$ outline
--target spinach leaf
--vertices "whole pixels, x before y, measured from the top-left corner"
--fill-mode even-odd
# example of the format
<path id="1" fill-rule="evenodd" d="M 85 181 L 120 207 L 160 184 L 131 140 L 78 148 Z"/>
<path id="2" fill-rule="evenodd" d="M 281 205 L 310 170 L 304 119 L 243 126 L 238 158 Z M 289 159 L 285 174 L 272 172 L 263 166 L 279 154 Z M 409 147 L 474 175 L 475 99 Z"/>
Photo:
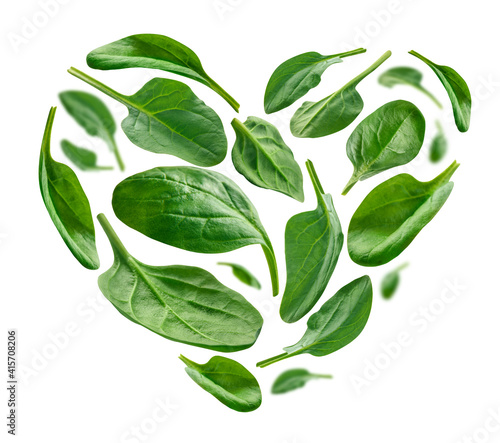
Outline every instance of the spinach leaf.
<path id="1" fill-rule="evenodd" d="M 441 125 L 439 121 L 436 121 L 436 126 L 438 130 L 437 134 L 433 137 L 430 147 L 429 156 L 430 162 L 436 163 L 440 161 L 446 154 L 448 146 L 447 140 L 445 136 Z"/>
<path id="2" fill-rule="evenodd" d="M 354 171 L 342 194 L 346 195 L 353 186 L 360 180 L 364 180 L 388 169 L 408 163 L 419 153 L 423 143 L 425 132 L 425 118 L 417 107 L 411 103 L 403 100 L 397 100 L 384 105 L 364 119 L 356 128 L 347 141 L 347 154 L 354 167 Z"/>
<path id="3" fill-rule="evenodd" d="M 317 208 L 312 211 L 297 214 L 288 220 L 285 231 L 285 250 L 287 273 L 287 281 L 280 308 L 280 316 L 285 322 L 290 323 L 297 321 L 307 314 L 314 306 L 321 296 L 326 288 L 337 263 L 343 244 L 343 235 L 340 223 L 334 207 L 331 195 L 324 192 L 311 161 L 307 161 L 306 165 L 317 197 Z"/>
<path id="4" fill-rule="evenodd" d="M 414 68 L 405 66 L 400 67 L 394 67 L 382 73 L 378 80 L 381 85 L 391 88 L 396 85 L 405 85 L 412 86 L 426 95 L 442 110 L 442 105 L 433 94 L 423 87 L 421 83 L 423 76 L 421 72 Z"/>
<path id="5" fill-rule="evenodd" d="M 155 240 L 189 251 L 207 253 L 222 253 L 253 244 L 262 245 L 269 267 L 273 286 L 273 296 L 278 294 L 278 274 L 276 261 L 272 245 L 255 208 L 243 191 L 231 180 L 218 172 L 192 167 L 159 167 L 132 176 L 119 183 L 114 191 L 112 202 L 114 211 L 118 218 L 128 226 Z"/>
<path id="6" fill-rule="evenodd" d="M 262 400 L 262 396 L 259 384 L 253 375 L 243 366 L 239 363 L 231 359 L 218 356 L 213 357 L 205 364 L 198 364 L 181 355 L 179 358 L 186 364 L 185 370 L 192 380 L 226 406 L 238 412 L 248 412 L 256 410 L 261 404 Z"/>
<path id="7" fill-rule="evenodd" d="M 74 256 L 85 268 L 94 270 L 99 268 L 99 259 L 95 243 L 95 231 L 89 201 L 77 177 L 71 168 L 64 164 L 54 161 L 50 152 L 50 144 L 51 134 L 56 108 L 52 107 L 49 113 L 42 142 L 39 165 L 39 182 L 41 194 L 49 215 L 64 241 Z"/>
<path id="8" fill-rule="evenodd" d="M 253 274 L 248 270 L 244 267 L 238 264 L 226 262 L 219 262 L 218 265 L 222 265 L 226 266 L 231 267 L 233 274 L 238 280 L 247 285 L 260 290 L 261 288 L 261 284 Z"/>
<path id="9" fill-rule="evenodd" d="M 331 298 L 314 314 L 308 319 L 306 332 L 299 342 L 292 346 L 284 348 L 284 353 L 257 363 L 257 366 L 262 368 L 296 355 L 308 353 L 314 356 L 324 356 L 340 349 L 354 340 L 362 331 L 368 320 L 372 303 L 372 285 L 369 276 L 363 276 L 353 281 L 342 288 Z"/>
<path id="10" fill-rule="evenodd" d="M 108 146 L 115 156 L 121 172 L 125 169 L 124 164 L 119 152 L 114 136 L 116 129 L 116 125 L 112 115 L 107 107 L 102 100 L 92 94 L 82 91 L 64 91 L 58 95 L 65 109 L 89 135 L 101 138 Z"/>
<path id="11" fill-rule="evenodd" d="M 273 384 L 271 390 L 272 394 L 281 394 L 289 392 L 303 387 L 309 381 L 314 379 L 318 379 L 322 378 L 329 379 L 334 378 L 330 375 L 318 374 L 314 374 L 305 369 L 291 369 L 285 371 L 279 375 Z"/>
<path id="12" fill-rule="evenodd" d="M 236 133 L 236 138 L 232 153 L 232 161 L 237 171 L 253 184 L 260 187 L 280 192 L 302 202 L 304 201 L 302 173 L 299 166 L 295 160 L 292 152 L 283 140 L 277 128 L 268 122 L 257 117 L 248 117 L 244 124 L 235 118 L 231 123 Z"/>
<path id="13" fill-rule="evenodd" d="M 265 113 L 270 114 L 276 112 L 289 106 L 302 97 L 311 89 L 315 87 L 320 83 L 322 75 L 327 68 L 333 64 L 342 62 L 342 58 L 366 52 L 364 48 L 359 49 L 337 54 L 325 56 L 315 52 L 309 52 L 295 56 L 287 60 L 277 67 L 271 76 L 266 88 L 264 100 Z"/>
<path id="14" fill-rule="evenodd" d="M 408 263 L 404 263 L 394 270 L 386 274 L 383 278 L 381 284 L 381 289 L 382 297 L 386 299 L 390 299 L 394 294 L 399 286 L 400 276 L 400 271 L 404 269 L 408 266 Z"/>
<path id="15" fill-rule="evenodd" d="M 128 96 L 122 95 L 82 72 L 74 68 L 70 68 L 68 72 L 118 101 L 128 108 L 129 114 L 122 122 L 122 128 L 130 141 L 141 148 L 156 153 L 171 154 L 196 165 L 208 167 L 220 163 L 225 157 L 227 150 L 227 141 L 221 120 L 215 112 L 196 96 L 188 86 L 180 82 L 168 79 L 156 78 L 148 82 L 135 94 Z"/>
<path id="16" fill-rule="evenodd" d="M 364 105 L 363 101 L 356 88 L 360 81 L 366 77 L 385 61 L 391 55 L 391 51 L 388 51 L 372 65 L 337 91 L 323 99 L 317 102 L 304 102 L 292 117 L 290 124 L 291 131 L 294 136 L 304 138 L 314 138 L 326 136 L 340 131 L 350 125 L 362 111 Z"/>
<path id="17" fill-rule="evenodd" d="M 152 68 L 174 73 L 197 81 L 211 88 L 229 103 L 236 112 L 239 108 L 239 104 L 221 87 L 206 74 L 197 55 L 190 49 L 174 39 L 159 34 L 139 34 L 130 36 L 95 49 L 87 55 L 87 63 L 90 68 L 105 70 L 129 68 Z"/>
<path id="18" fill-rule="evenodd" d="M 355 263 L 365 266 L 378 266 L 389 262 L 401 254 L 417 235 L 438 212 L 444 204 L 452 191 L 453 185 L 449 180 L 460 164 L 453 162 L 445 171 L 429 182 L 421 182 L 408 174 L 400 174 L 380 184 L 368 194 L 355 212 L 351 220 L 348 231 L 348 251 L 351 258 Z"/>
<path id="19" fill-rule="evenodd" d="M 447 66 L 439 65 L 432 62 L 418 53 L 412 50 L 409 53 L 420 59 L 425 63 L 433 70 L 445 88 L 451 101 L 456 125 L 460 132 L 465 132 L 469 129 L 471 113 L 471 95 L 466 82 L 455 70 Z"/>
<path id="20" fill-rule="evenodd" d="M 114 262 L 110 269 L 101 275 L 98 280 L 100 290 L 122 315 L 134 322 L 170 340 L 223 352 L 233 352 L 251 347 L 259 335 L 263 322 L 261 315 L 243 296 L 221 284 L 217 279 L 205 270 L 195 267 L 178 265 L 170 266 L 151 266 L 140 262 L 128 253 L 104 215 L 99 213 L 98 218 L 112 246 L 114 254 Z"/>
<path id="21" fill-rule="evenodd" d="M 67 140 L 61 140 L 61 147 L 63 152 L 69 160 L 71 160 L 79 169 L 83 171 L 104 170 L 110 170 L 114 168 L 107 166 L 97 166 L 97 155 L 93 151 L 83 148 L 79 147 Z"/>

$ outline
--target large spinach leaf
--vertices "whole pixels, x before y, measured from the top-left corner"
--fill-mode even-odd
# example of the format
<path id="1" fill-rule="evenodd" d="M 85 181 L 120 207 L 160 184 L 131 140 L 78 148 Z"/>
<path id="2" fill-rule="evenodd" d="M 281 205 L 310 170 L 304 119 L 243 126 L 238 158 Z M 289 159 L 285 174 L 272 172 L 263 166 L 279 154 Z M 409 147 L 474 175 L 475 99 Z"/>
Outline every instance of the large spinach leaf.
<path id="1" fill-rule="evenodd" d="M 97 155 L 93 151 L 77 146 L 71 142 L 67 140 L 61 140 L 61 148 L 66 157 L 74 163 L 80 170 L 87 171 L 106 170 L 110 170 L 114 168 L 107 166 L 97 166 Z"/>
<path id="2" fill-rule="evenodd" d="M 303 387 L 308 382 L 311 380 L 324 378 L 329 379 L 334 378 L 330 375 L 326 374 L 317 374 L 311 373 L 305 369 L 289 369 L 280 374 L 276 379 L 272 386 L 271 391 L 274 394 L 281 394 L 289 392 Z"/>
<path id="3" fill-rule="evenodd" d="M 218 266 L 219 265 L 227 266 L 231 268 L 234 276 L 241 282 L 256 289 L 261 289 L 261 285 L 257 278 L 247 269 L 241 265 L 233 263 L 225 262 L 218 262 Z"/>

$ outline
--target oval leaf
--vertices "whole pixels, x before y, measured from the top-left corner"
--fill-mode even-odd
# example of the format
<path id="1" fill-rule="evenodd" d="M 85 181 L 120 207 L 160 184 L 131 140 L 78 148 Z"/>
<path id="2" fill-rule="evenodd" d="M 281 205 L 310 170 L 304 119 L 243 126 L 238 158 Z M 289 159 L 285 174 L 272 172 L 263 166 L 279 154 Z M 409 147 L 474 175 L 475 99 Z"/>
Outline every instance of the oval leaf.
<path id="1" fill-rule="evenodd" d="M 93 151 L 83 148 L 77 146 L 67 140 L 61 140 L 61 148 L 66 157 L 74 163 L 80 170 L 85 171 L 105 170 L 109 170 L 113 169 L 112 167 L 102 166 L 97 166 L 97 155 Z"/>
<path id="2" fill-rule="evenodd" d="M 408 163 L 417 156 L 422 146 L 425 133 L 425 118 L 417 107 L 411 103 L 403 100 L 399 100 L 385 104 L 367 117 L 357 126 L 347 141 L 347 155 L 355 168 L 352 176 L 342 193 L 344 196 L 360 180 L 364 180 L 388 169 Z"/>
<path id="3" fill-rule="evenodd" d="M 222 265 L 227 266 L 231 268 L 234 276 L 241 282 L 247 285 L 255 288 L 260 290 L 261 288 L 260 283 L 254 275 L 244 267 L 238 264 L 225 262 L 219 262 L 218 265 Z"/>
<path id="4" fill-rule="evenodd" d="M 285 231 L 285 252 L 287 272 L 287 281 L 280 308 L 280 316 L 285 322 L 290 323 L 297 321 L 307 314 L 314 306 L 325 290 L 336 266 L 343 244 L 343 235 L 340 223 L 330 194 L 325 194 L 314 169 L 312 162 L 308 161 L 306 165 L 311 178 L 318 202 L 318 206 L 315 210 L 298 214 L 292 217 L 287 223 Z"/>
<path id="5" fill-rule="evenodd" d="M 383 278 L 381 284 L 381 289 L 382 297 L 386 299 L 391 299 L 397 289 L 399 285 L 400 278 L 400 274 L 401 270 L 402 270 L 408 266 L 408 263 L 405 263 L 394 270 L 386 274 Z"/>
<path id="6" fill-rule="evenodd" d="M 334 378 L 330 375 L 318 374 L 314 374 L 305 369 L 292 369 L 285 371 L 279 375 L 273 384 L 271 390 L 272 394 L 281 394 L 289 392 L 303 387 L 309 380 L 324 378 L 329 379 Z"/>
<path id="7" fill-rule="evenodd" d="M 416 236 L 437 213 L 444 204 L 452 191 L 453 183 L 448 181 L 460 164 L 454 162 L 444 172 L 431 181 L 427 182 L 420 182 L 410 175 L 406 174 L 400 174 L 380 184 L 367 195 L 354 214 L 349 225 L 348 236 L 348 251 L 351 258 L 355 263 L 365 266 L 377 266 L 387 263 L 397 257 L 413 240 Z"/>
<path id="8" fill-rule="evenodd" d="M 186 364 L 185 370 L 192 380 L 226 406 L 238 412 L 250 412 L 257 409 L 261 404 L 262 400 L 262 396 L 259 384 L 253 375 L 243 366 L 239 363 L 231 359 L 218 356 L 213 357 L 205 364 L 198 364 L 181 355 L 179 358 Z"/>
<path id="9" fill-rule="evenodd" d="M 138 34 L 130 36 L 95 49 L 87 55 L 87 63 L 90 68 L 105 70 L 129 68 L 152 68 L 174 73 L 197 81 L 207 86 L 223 97 L 237 112 L 239 107 L 238 103 L 212 79 L 205 72 L 197 55 L 190 49 L 174 39 L 162 35 L 152 34 Z"/>
<path id="10" fill-rule="evenodd" d="M 273 295 L 278 293 L 278 280 L 276 263 L 271 243 L 254 206 L 239 187 L 231 180 L 218 172 L 192 167 L 161 167 L 142 172 L 130 177 L 118 184 L 114 191 L 112 203 L 116 215 L 125 224 L 149 237 L 172 246 L 191 251 L 207 253 L 219 253 L 231 251 L 252 244 L 260 244 L 264 251 L 270 269 L 273 286 Z"/>
<path id="11" fill-rule="evenodd" d="M 95 243 L 95 231 L 89 201 L 77 177 L 71 168 L 64 164 L 54 161 L 50 152 L 50 139 L 56 108 L 54 107 L 50 110 L 42 142 L 39 165 L 39 183 L 43 201 L 52 220 L 64 241 L 76 259 L 86 268 L 94 270 L 99 268 L 99 259 Z"/>
<path id="12" fill-rule="evenodd" d="M 302 202 L 304 198 L 303 191 L 303 177 L 299 166 L 295 160 L 292 152 L 283 140 L 277 128 L 268 122 L 257 117 L 250 117 L 243 123 L 233 118 L 232 125 L 236 134 L 236 138 L 232 153 L 232 161 L 237 171 L 253 184 L 260 187 L 280 192 Z"/>
<path id="13" fill-rule="evenodd" d="M 436 163 L 443 159 L 447 152 L 448 145 L 447 140 L 443 131 L 441 124 L 436 120 L 436 124 L 438 131 L 434 137 L 431 142 L 429 154 L 429 158 L 431 162 Z"/>
<path id="14" fill-rule="evenodd" d="M 151 152 L 174 155 L 195 165 L 209 167 L 220 163 L 225 157 L 227 150 L 227 141 L 221 120 L 215 112 L 196 96 L 188 86 L 180 82 L 167 79 L 155 78 L 148 82 L 136 93 L 130 96 L 122 95 L 85 74 L 72 67 L 68 72 L 77 77 L 118 101 L 128 108 L 129 114 L 122 122 L 122 129 L 130 140 L 139 147 Z"/>

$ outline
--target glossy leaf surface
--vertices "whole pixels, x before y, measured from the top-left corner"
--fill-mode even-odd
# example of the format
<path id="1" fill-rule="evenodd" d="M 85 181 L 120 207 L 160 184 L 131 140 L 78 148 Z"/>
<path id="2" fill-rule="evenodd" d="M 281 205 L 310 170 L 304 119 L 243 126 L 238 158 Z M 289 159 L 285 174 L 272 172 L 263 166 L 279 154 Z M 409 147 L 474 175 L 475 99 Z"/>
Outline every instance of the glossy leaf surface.
<path id="1" fill-rule="evenodd" d="M 432 139 L 429 152 L 429 158 L 431 162 L 436 163 L 443 159 L 447 152 L 448 148 L 448 143 L 445 135 L 441 125 L 437 120 L 436 125 L 438 130 L 437 134 Z"/>
<path id="2" fill-rule="evenodd" d="M 222 265 L 230 267 L 234 276 L 241 282 L 256 289 L 261 289 L 261 285 L 257 278 L 246 268 L 238 264 L 226 262 L 219 262 L 218 265 Z"/>
<path id="3" fill-rule="evenodd" d="M 400 279 L 400 272 L 408 266 L 408 263 L 405 263 L 394 270 L 386 274 L 383 278 L 381 284 L 381 293 L 383 298 L 388 299 L 392 298 L 396 291 L 399 285 Z"/>
<path id="4" fill-rule="evenodd" d="M 74 163 L 80 170 L 85 171 L 108 170 L 114 169 L 112 167 L 106 166 L 97 166 L 97 155 L 93 151 L 80 147 L 79 147 L 67 140 L 61 140 L 61 148 L 66 157 Z"/>
<path id="5" fill-rule="evenodd" d="M 272 386 L 271 391 L 274 394 L 281 394 L 289 392 L 303 387 L 311 380 L 324 378 L 329 379 L 334 378 L 330 375 L 318 374 L 314 374 L 305 369 L 291 369 L 286 371 L 285 371 L 278 376 Z"/>

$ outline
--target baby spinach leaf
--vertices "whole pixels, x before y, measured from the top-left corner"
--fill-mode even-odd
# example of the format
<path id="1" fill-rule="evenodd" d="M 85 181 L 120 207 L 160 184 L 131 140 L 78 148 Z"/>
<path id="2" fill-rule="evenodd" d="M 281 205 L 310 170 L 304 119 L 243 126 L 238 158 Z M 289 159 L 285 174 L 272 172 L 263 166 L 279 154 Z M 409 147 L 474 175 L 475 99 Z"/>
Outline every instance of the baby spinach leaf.
<path id="1" fill-rule="evenodd" d="M 388 51 L 372 65 L 337 91 L 323 99 L 317 102 L 304 102 L 292 117 L 290 124 L 291 131 L 294 136 L 304 138 L 314 138 L 326 136 L 340 131 L 350 125 L 362 111 L 364 105 L 363 101 L 356 88 L 360 81 L 366 77 L 385 61 L 391 55 L 391 51 Z"/>
<path id="2" fill-rule="evenodd" d="M 186 364 L 185 370 L 192 380 L 226 406 L 238 412 L 250 412 L 256 410 L 261 404 L 262 400 L 262 396 L 259 384 L 253 375 L 243 366 L 239 363 L 229 358 L 217 356 L 213 357 L 205 364 L 198 364 L 181 355 L 179 358 Z"/>
<path id="3" fill-rule="evenodd" d="M 447 140 L 443 131 L 441 124 L 436 120 L 436 124 L 438 131 L 434 137 L 431 142 L 429 154 L 429 158 L 431 162 L 436 163 L 440 161 L 446 154 L 448 145 Z"/>
<path id="4" fill-rule="evenodd" d="M 366 52 L 364 48 L 359 49 L 337 54 L 325 56 L 315 52 L 309 52 L 295 56 L 287 60 L 277 67 L 271 76 L 266 88 L 264 100 L 264 107 L 267 114 L 273 113 L 289 106 L 302 97 L 311 89 L 315 87 L 320 83 L 322 75 L 327 68 L 333 64 L 342 62 L 342 58 Z"/>
<path id="5" fill-rule="evenodd" d="M 237 111 L 240 105 L 221 87 L 206 74 L 197 55 L 190 49 L 176 40 L 162 35 L 152 34 L 139 34 L 130 36 L 95 49 L 87 55 L 87 63 L 90 68 L 105 70 L 129 68 L 152 68 L 174 73 L 197 81 L 209 87 L 221 96 Z"/>
<path id="6" fill-rule="evenodd" d="M 233 352 L 251 347 L 259 335 L 263 322 L 261 315 L 243 296 L 221 284 L 217 279 L 205 270 L 195 267 L 178 265 L 170 266 L 151 266 L 140 262 L 128 253 L 104 215 L 99 213 L 98 218 L 112 246 L 114 254 L 114 262 L 111 268 L 100 276 L 98 280 L 100 290 L 122 315 L 134 322 L 166 338 L 174 341 L 223 352 Z"/>
<path id="7" fill-rule="evenodd" d="M 363 276 L 353 281 L 342 288 L 331 298 L 314 314 L 308 319 L 306 332 L 299 342 L 292 346 L 284 348 L 284 353 L 257 363 L 257 366 L 262 368 L 296 355 L 308 353 L 314 356 L 324 356 L 340 349 L 350 343 L 360 334 L 367 322 L 370 313 L 372 302 L 372 285 L 369 276 Z"/>
<path id="8" fill-rule="evenodd" d="M 39 165 L 39 182 L 42 198 L 49 214 L 60 235 L 74 256 L 85 268 L 94 270 L 99 268 L 99 259 L 95 242 L 95 231 L 89 201 L 77 177 L 71 168 L 64 164 L 54 161 L 50 152 L 50 144 L 51 134 L 56 108 L 52 107 L 49 113 L 42 142 Z"/>
<path id="9" fill-rule="evenodd" d="M 283 140 L 277 128 L 268 122 L 257 117 L 248 117 L 244 124 L 235 118 L 231 123 L 236 133 L 236 138 L 232 153 L 232 161 L 237 171 L 253 184 L 260 187 L 280 192 L 302 202 L 304 201 L 302 173 L 299 166 L 295 160 L 292 152 Z"/>
<path id="10" fill-rule="evenodd" d="M 418 53 L 412 50 L 409 53 L 420 59 L 425 63 L 433 70 L 445 88 L 451 101 L 456 125 L 460 132 L 465 132 L 469 129 L 471 113 L 471 95 L 466 82 L 455 70 L 447 66 L 439 65 L 432 62 Z"/>
<path id="11" fill-rule="evenodd" d="M 327 286 L 337 263 L 343 244 L 343 235 L 340 223 L 334 207 L 331 195 L 324 192 L 311 161 L 307 161 L 306 165 L 316 194 L 318 206 L 315 210 L 298 214 L 292 217 L 287 223 L 285 231 L 285 252 L 287 272 L 287 281 L 280 308 L 280 316 L 286 323 L 292 323 L 302 318 L 312 309 L 323 293 Z"/>
<path id="12" fill-rule="evenodd" d="M 399 285 L 400 277 L 400 271 L 404 269 L 408 266 L 408 263 L 404 263 L 394 270 L 386 274 L 383 278 L 381 284 L 381 289 L 382 297 L 386 299 L 391 299 Z"/>
<path id="13" fill-rule="evenodd" d="M 423 76 L 421 72 L 414 68 L 405 66 L 400 67 L 395 67 L 386 71 L 380 76 L 378 80 L 381 85 L 391 88 L 396 85 L 405 85 L 412 86 L 426 95 L 441 109 L 442 105 L 435 96 L 422 86 L 421 83 Z"/>
<path id="14" fill-rule="evenodd" d="M 342 194 L 346 195 L 353 186 L 360 180 L 364 180 L 388 169 L 408 163 L 419 153 L 423 143 L 425 132 L 425 118 L 417 107 L 411 103 L 403 100 L 397 100 L 384 105 L 364 119 L 356 128 L 347 141 L 347 154 L 354 167 L 354 171 Z"/>
<path id="15" fill-rule="evenodd" d="M 64 91 L 58 95 L 65 109 L 89 135 L 101 138 L 108 146 L 115 156 L 121 172 L 125 167 L 119 152 L 114 136 L 116 129 L 116 125 L 112 115 L 107 107 L 102 100 L 92 94 L 82 91 Z"/>
<path id="16" fill-rule="evenodd" d="M 262 246 L 269 266 L 273 287 L 273 296 L 278 294 L 278 278 L 276 261 L 272 245 L 255 208 L 243 191 L 231 180 L 218 172 L 192 167 L 158 167 L 132 176 L 119 183 L 114 191 L 112 202 L 114 211 L 118 218 L 128 226 L 155 240 L 189 251 L 207 253 L 221 253 L 231 251 L 247 245 L 258 244 Z"/>
<path id="17" fill-rule="evenodd" d="M 378 266 L 389 262 L 401 254 L 417 235 L 438 212 L 449 196 L 453 188 L 453 182 L 448 181 L 460 164 L 453 162 L 445 171 L 429 182 L 421 182 L 408 174 L 400 174 L 380 184 L 368 194 L 355 212 L 351 220 L 348 231 L 348 251 L 351 258 L 355 263 L 365 266 Z"/>
<path id="18" fill-rule="evenodd" d="M 314 374 L 305 369 L 291 369 L 285 371 L 279 375 L 273 384 L 271 390 L 272 394 L 281 394 L 289 392 L 303 387 L 309 381 L 315 379 L 319 379 L 323 378 L 328 379 L 334 378 L 330 375 L 318 374 Z"/>
<path id="19" fill-rule="evenodd" d="M 156 78 L 148 82 L 135 94 L 128 96 L 122 95 L 82 72 L 74 68 L 70 68 L 68 72 L 118 101 L 128 108 L 129 114 L 122 122 L 122 128 L 131 142 L 143 149 L 156 153 L 171 154 L 193 164 L 206 167 L 216 165 L 224 159 L 227 151 L 227 141 L 221 120 L 215 112 L 196 96 L 188 86 L 180 82 L 168 79 Z"/>
<path id="20" fill-rule="evenodd" d="M 71 160 L 80 170 L 85 171 L 106 170 L 110 170 L 114 168 L 107 166 L 97 166 L 97 155 L 93 151 L 83 148 L 77 146 L 67 140 L 61 140 L 61 147 L 63 152 L 69 160 Z"/>
<path id="21" fill-rule="evenodd" d="M 226 262 L 219 262 L 218 265 L 222 265 L 227 266 L 231 268 L 234 276 L 240 281 L 245 284 L 260 290 L 261 288 L 261 284 L 253 274 L 248 270 L 244 267 L 238 264 Z"/>

